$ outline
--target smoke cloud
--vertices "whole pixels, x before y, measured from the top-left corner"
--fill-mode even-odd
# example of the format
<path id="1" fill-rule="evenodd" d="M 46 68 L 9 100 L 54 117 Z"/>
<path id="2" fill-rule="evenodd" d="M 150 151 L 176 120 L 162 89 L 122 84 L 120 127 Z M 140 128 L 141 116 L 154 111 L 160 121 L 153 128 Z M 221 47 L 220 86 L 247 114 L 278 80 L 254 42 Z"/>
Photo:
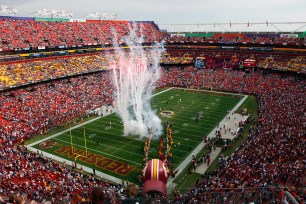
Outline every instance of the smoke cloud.
<path id="1" fill-rule="evenodd" d="M 162 133 L 162 126 L 161 121 L 154 110 L 152 109 L 151 104 L 152 93 L 155 88 L 155 83 L 160 77 L 160 68 L 159 63 L 162 50 L 162 46 L 159 44 L 155 44 L 154 48 L 145 50 L 141 45 L 145 38 L 141 35 L 142 31 L 141 27 L 134 25 L 130 30 L 129 35 L 119 40 L 128 44 L 129 49 L 124 49 L 117 45 L 116 51 L 111 63 L 111 66 L 113 70 L 113 78 L 115 89 L 115 101 L 116 111 L 122 120 L 124 128 L 124 135 L 138 135 L 141 137 L 147 137 L 158 138 Z M 118 43 L 116 36 L 113 43 Z"/>

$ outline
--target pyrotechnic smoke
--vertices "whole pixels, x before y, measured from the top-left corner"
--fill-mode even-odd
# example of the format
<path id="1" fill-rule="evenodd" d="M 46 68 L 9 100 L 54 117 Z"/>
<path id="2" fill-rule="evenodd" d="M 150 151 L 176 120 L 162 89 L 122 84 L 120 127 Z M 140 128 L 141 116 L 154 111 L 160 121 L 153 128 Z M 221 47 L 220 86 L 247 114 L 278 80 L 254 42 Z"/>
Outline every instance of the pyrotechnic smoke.
<path id="1" fill-rule="evenodd" d="M 113 72 L 115 90 L 115 101 L 117 113 L 121 117 L 124 128 L 124 135 L 138 135 L 141 137 L 150 137 L 152 131 L 152 138 L 158 138 L 162 133 L 162 126 L 161 121 L 154 110 L 152 110 L 150 102 L 152 96 L 152 92 L 155 88 L 155 83 L 160 77 L 160 70 L 159 63 L 162 49 L 160 44 L 156 44 L 154 48 L 145 50 L 141 45 L 145 38 L 141 35 L 141 29 L 134 25 L 130 30 L 129 35 L 120 40 L 124 42 L 128 45 L 129 49 L 124 49 L 117 45 L 117 39 L 114 40 L 115 47 L 117 47 L 111 65 Z"/>

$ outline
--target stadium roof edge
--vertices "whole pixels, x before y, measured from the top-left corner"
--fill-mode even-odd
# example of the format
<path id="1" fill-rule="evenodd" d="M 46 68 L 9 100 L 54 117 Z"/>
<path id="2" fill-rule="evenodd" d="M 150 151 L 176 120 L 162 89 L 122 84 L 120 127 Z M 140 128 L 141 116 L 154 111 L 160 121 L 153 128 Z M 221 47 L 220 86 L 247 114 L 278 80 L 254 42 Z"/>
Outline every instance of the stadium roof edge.
<path id="1" fill-rule="evenodd" d="M 306 31 L 296 32 L 276 32 L 270 31 L 254 32 L 250 31 L 249 33 L 249 31 L 241 32 L 238 31 L 234 32 L 222 32 L 218 31 L 214 32 L 216 31 L 200 32 L 172 32 L 168 31 L 168 33 L 173 34 L 198 34 L 211 33 L 218 34 L 216 33 L 220 34 L 218 33 L 225 34 L 239 34 L 243 33 L 250 34 L 259 34 L 257 33 L 272 34 L 278 33 L 287 34 L 294 34 L 292 33 L 299 34 L 304 34 Z"/>

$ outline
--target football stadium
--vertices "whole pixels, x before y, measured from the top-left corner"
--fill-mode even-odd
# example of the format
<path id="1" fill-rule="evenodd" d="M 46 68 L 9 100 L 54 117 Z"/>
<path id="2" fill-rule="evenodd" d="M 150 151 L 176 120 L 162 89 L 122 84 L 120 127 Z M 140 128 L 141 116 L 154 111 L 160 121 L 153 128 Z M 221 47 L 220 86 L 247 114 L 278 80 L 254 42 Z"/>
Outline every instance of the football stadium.
<path id="1" fill-rule="evenodd" d="M 19 8 L 27 8 L 25 3 L 17 2 L 15 6 L 1 5 L 0 13 L 0 203 L 22 203 L 133 204 L 178 204 L 215 203 L 219 204 L 306 203 L 306 140 L 306 35 L 304 19 L 286 22 L 268 20 L 253 22 L 245 18 L 243 23 L 234 20 L 191 24 L 179 23 L 161 23 L 153 19 L 143 20 L 142 14 L 131 16 L 135 20 L 126 20 L 119 18 L 121 14 L 96 12 L 88 15 L 73 15 L 72 11 L 51 9 L 19 12 Z"/>

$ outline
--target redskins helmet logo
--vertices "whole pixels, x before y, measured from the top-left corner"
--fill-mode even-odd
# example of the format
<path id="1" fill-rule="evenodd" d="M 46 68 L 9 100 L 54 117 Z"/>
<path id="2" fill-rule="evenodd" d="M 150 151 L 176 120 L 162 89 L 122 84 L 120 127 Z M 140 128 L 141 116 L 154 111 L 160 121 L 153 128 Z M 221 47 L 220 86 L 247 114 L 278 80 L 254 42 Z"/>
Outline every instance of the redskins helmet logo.
<path id="1" fill-rule="evenodd" d="M 56 145 L 56 142 L 54 141 L 45 141 L 39 144 L 39 148 L 51 148 Z"/>
<path id="2" fill-rule="evenodd" d="M 167 169 L 165 165 L 161 160 L 157 159 L 153 159 L 148 161 L 144 169 L 143 170 L 143 177 L 145 181 L 150 180 L 159 180 L 163 182 L 164 183 L 166 183 L 168 178 Z"/>

